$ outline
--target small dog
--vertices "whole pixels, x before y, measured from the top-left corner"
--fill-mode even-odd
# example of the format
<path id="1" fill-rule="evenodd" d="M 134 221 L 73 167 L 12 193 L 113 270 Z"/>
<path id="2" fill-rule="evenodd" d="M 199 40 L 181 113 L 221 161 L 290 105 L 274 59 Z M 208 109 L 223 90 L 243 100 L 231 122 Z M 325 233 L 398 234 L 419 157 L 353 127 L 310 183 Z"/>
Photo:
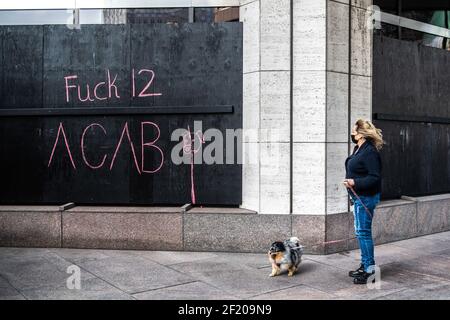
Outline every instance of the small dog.
<path id="1" fill-rule="evenodd" d="M 297 270 L 302 258 L 303 251 L 303 247 L 301 246 L 297 237 L 292 237 L 284 242 L 278 241 L 272 243 L 271 247 L 268 253 L 269 258 L 272 267 L 272 271 L 270 277 L 276 276 L 280 274 L 282 269 L 287 268 L 288 272 L 288 276 L 293 276 Z"/>

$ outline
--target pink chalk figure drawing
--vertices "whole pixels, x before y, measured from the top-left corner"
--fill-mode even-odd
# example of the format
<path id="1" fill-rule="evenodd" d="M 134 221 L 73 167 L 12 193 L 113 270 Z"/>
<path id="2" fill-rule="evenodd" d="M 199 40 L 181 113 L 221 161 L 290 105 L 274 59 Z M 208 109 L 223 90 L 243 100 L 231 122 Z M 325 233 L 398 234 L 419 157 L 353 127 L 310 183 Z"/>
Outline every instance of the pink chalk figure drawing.
<path id="1" fill-rule="evenodd" d="M 140 174 L 143 173 L 147 173 L 152 174 L 158 172 L 162 168 L 164 161 L 164 154 L 162 149 L 158 146 L 156 144 L 160 137 L 160 128 L 155 122 L 143 121 L 141 124 L 141 165 L 139 165 L 135 150 L 135 148 L 129 132 L 128 122 L 125 122 L 120 138 L 116 146 L 109 168 L 110 172 L 112 170 L 115 160 L 123 140 L 125 133 L 130 146 L 137 172 Z M 103 155 L 102 161 L 98 165 L 94 165 L 90 162 L 88 160 L 85 153 L 85 145 L 86 135 L 90 129 L 100 128 L 106 136 L 107 132 L 106 129 L 101 125 L 97 123 L 92 123 L 83 130 L 80 143 L 82 159 L 86 166 L 94 170 L 102 168 L 107 158 L 107 154 Z M 63 140 L 73 168 L 76 169 L 75 161 L 73 159 L 71 150 L 68 143 L 64 127 L 61 121 L 58 128 L 57 136 L 55 140 L 48 164 L 48 168 L 51 165 L 54 155 L 56 147 L 60 139 L 60 135 L 63 135 Z M 150 170 L 148 169 L 144 169 L 145 157 L 145 153 L 144 155 L 145 148 L 154 149 L 160 154 L 161 158 L 160 162 L 155 169 Z M 145 126 L 152 126 L 156 131 L 157 135 L 152 141 L 144 141 L 144 130 Z"/>
<path id="2" fill-rule="evenodd" d="M 191 159 L 190 163 L 191 167 L 190 173 L 191 183 L 191 198 L 192 204 L 196 204 L 195 186 L 194 181 L 194 155 L 201 150 L 201 145 L 205 143 L 205 141 L 202 133 L 199 129 L 197 132 L 191 132 L 188 125 L 187 132 L 183 136 L 183 154 L 189 154 Z M 195 142 L 198 138 L 198 146 L 199 147 L 195 148 Z"/>
<path id="3" fill-rule="evenodd" d="M 84 97 L 82 97 L 82 92 L 81 85 L 73 83 L 78 79 L 78 75 L 69 75 L 64 77 L 65 83 L 65 92 L 66 102 L 69 102 L 70 92 L 71 89 L 77 89 L 77 97 L 80 102 L 84 102 L 88 101 L 92 102 L 96 100 L 105 100 L 113 98 L 120 99 L 119 90 L 116 80 L 118 75 L 116 73 L 112 79 L 112 77 L 109 69 L 106 69 L 106 81 L 99 82 L 94 85 L 92 95 L 90 85 L 86 83 L 86 93 Z M 147 92 L 155 79 L 155 71 L 148 69 L 140 69 L 137 73 L 138 76 L 144 73 L 150 73 L 150 78 L 144 88 L 139 93 L 136 97 L 142 98 L 154 96 L 161 96 L 163 93 L 155 93 Z M 131 76 L 132 82 L 132 90 L 131 95 L 133 99 L 136 95 L 136 79 L 135 70 L 133 67 Z M 102 86 L 105 90 L 105 95 L 101 97 L 98 91 Z"/>

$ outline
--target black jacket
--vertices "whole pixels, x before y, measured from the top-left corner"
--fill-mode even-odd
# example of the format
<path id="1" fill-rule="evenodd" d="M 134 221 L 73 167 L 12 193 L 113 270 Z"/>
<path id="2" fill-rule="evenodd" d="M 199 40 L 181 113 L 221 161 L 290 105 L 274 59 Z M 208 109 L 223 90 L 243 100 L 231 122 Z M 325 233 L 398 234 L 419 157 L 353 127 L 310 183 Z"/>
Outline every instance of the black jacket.
<path id="1" fill-rule="evenodd" d="M 379 153 L 375 147 L 370 141 L 366 140 L 360 147 L 357 152 L 358 146 L 355 146 L 352 155 L 347 158 L 345 162 L 346 172 L 346 179 L 353 179 L 355 183 L 354 190 L 359 195 L 372 195 L 381 192 L 381 171 L 382 167 L 381 160 Z"/>

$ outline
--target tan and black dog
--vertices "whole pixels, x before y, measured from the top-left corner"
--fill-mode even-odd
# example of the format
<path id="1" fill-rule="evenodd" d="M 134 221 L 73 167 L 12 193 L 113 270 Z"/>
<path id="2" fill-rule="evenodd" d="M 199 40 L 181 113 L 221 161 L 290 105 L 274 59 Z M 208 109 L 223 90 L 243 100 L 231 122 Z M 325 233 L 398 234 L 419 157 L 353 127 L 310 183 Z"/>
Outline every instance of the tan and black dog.
<path id="1" fill-rule="evenodd" d="M 303 251 L 303 247 L 301 246 L 297 237 L 291 237 L 291 238 L 282 242 L 278 241 L 272 243 L 271 247 L 268 253 L 269 259 L 271 263 L 272 269 L 270 276 L 271 277 L 279 275 L 285 267 L 288 271 L 288 276 L 293 276 L 297 270 L 302 258 Z"/>

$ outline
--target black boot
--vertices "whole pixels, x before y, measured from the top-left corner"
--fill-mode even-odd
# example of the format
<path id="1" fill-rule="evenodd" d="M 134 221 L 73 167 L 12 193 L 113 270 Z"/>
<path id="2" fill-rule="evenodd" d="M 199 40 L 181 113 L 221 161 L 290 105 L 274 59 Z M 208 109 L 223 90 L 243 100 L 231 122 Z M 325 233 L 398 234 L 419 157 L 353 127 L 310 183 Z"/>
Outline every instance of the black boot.
<path id="1" fill-rule="evenodd" d="M 369 273 L 363 271 L 363 273 L 361 275 L 354 277 L 353 282 L 354 280 L 354 284 L 367 284 L 368 281 L 370 276 L 372 276 L 374 273 L 375 272 Z M 372 281 L 372 283 L 375 283 L 375 278 L 373 278 Z"/>
<path id="2" fill-rule="evenodd" d="M 349 276 L 352 277 L 356 277 L 362 275 L 364 272 L 364 265 L 362 264 L 359 265 L 361 266 L 357 269 L 353 271 L 349 271 Z"/>

